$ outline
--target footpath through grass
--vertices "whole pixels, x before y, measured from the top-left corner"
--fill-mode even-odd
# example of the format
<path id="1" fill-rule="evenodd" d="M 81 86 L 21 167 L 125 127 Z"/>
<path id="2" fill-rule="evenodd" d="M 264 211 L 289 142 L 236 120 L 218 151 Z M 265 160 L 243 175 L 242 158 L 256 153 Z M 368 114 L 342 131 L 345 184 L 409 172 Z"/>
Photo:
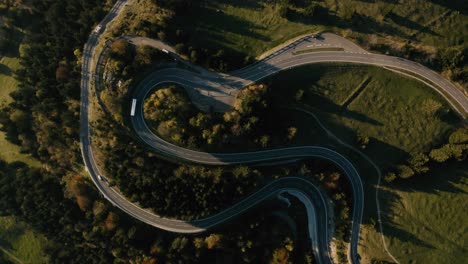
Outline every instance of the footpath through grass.
<path id="1" fill-rule="evenodd" d="M 415 80 L 377 67 L 348 64 L 321 64 L 305 66 L 277 74 L 267 81 L 270 85 L 278 104 L 305 104 L 312 108 L 328 127 L 335 131 L 338 136 L 348 142 L 355 143 L 358 136 L 369 137 L 370 141 L 365 151 L 370 156 L 383 167 L 391 166 L 415 153 L 429 150 L 431 146 L 439 144 L 446 134 L 457 125 L 459 120 L 442 97 L 430 88 Z M 370 76 L 369 82 L 352 101 L 347 101 L 349 96 Z M 348 108 L 342 107 L 345 101 Z"/>
<path id="2" fill-rule="evenodd" d="M 468 216 L 466 209 L 468 205 L 468 164 L 453 163 L 440 167 L 427 174 L 407 182 L 398 182 L 389 187 L 385 187 L 381 199 L 384 204 L 383 210 L 387 212 L 388 218 L 385 222 L 385 232 L 390 252 L 402 263 L 459 263 L 464 259 L 468 259 L 468 254 L 466 247 L 468 223 L 466 220 Z M 378 225 L 372 224 L 366 224 L 363 229 L 360 249 L 364 257 L 363 264 L 373 259 L 383 259 L 390 260 L 382 248 L 380 234 L 376 229 Z"/>
<path id="3" fill-rule="evenodd" d="M 29 228 L 28 228 L 26 224 L 19 222 L 13 217 L 0 217 L 0 249 L 4 250 L 15 257 L 10 257 L 3 252 L 1 252 L 7 259 L 11 259 L 13 263 L 19 262 L 33 264 L 46 263 L 46 259 L 43 253 L 43 251 L 47 243 L 46 238 L 41 235 L 36 233 Z"/>
<path id="4" fill-rule="evenodd" d="M 425 152 L 444 141 L 448 133 L 460 125 L 458 118 L 439 94 L 418 81 L 378 67 L 347 64 L 320 64 L 301 67 L 280 73 L 267 80 L 278 105 L 302 105 L 316 114 L 324 125 L 340 138 L 359 149 L 362 144 L 359 139 L 368 138 L 368 142 L 362 151 L 378 164 L 383 171 L 407 159 L 416 153 Z M 431 256 L 440 255 L 434 263 L 454 263 L 450 260 L 467 254 L 463 247 L 466 214 L 461 208 L 466 207 L 466 178 L 466 167 L 455 163 L 449 168 L 439 168 L 426 175 L 407 181 L 403 180 L 381 191 L 380 200 L 383 217 L 385 236 L 391 252 L 403 263 L 431 263 Z M 383 250 L 380 234 L 378 230 L 375 199 L 376 171 L 362 161 L 357 159 L 345 148 L 332 144 L 340 152 L 352 158 L 359 168 L 363 177 L 365 190 L 365 214 L 361 245 L 363 263 L 369 263 L 373 260 L 390 260 Z M 305 143 L 326 145 L 330 143 L 330 139 L 298 133 Z M 291 112 L 291 119 L 302 124 L 310 124 L 315 122 L 305 114 Z M 356 96 L 350 97 L 367 79 L 367 84 Z M 450 252 L 454 252 L 454 257 L 444 258 Z"/>

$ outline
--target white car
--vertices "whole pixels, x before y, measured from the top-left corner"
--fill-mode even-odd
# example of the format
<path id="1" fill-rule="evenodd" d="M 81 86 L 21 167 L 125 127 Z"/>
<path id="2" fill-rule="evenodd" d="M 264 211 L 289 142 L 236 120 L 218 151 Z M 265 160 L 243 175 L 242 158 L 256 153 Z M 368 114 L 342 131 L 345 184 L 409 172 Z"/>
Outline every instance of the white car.
<path id="1" fill-rule="evenodd" d="M 102 27 L 101 25 L 98 25 L 94 30 L 95 33 L 99 33 L 101 31 Z"/>
<path id="2" fill-rule="evenodd" d="M 162 50 L 164 53 L 169 54 L 169 51 L 165 49 L 162 49 Z"/>
<path id="3" fill-rule="evenodd" d="M 100 181 L 103 181 L 103 179 L 101 175 L 99 175 L 97 176 Z"/>

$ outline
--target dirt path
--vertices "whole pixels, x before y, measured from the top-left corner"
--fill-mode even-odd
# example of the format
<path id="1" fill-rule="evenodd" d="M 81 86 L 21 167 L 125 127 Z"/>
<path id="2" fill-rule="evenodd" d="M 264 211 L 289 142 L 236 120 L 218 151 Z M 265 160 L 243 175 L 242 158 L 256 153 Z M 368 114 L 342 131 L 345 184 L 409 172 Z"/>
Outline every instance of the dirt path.
<path id="1" fill-rule="evenodd" d="M 335 135 L 323 125 L 318 117 L 313 113 L 305 109 L 297 107 L 291 108 L 291 109 L 299 111 L 306 114 L 310 116 L 315 120 L 322 130 L 324 130 L 326 134 L 337 142 L 341 145 L 352 150 L 366 160 L 374 168 L 377 173 L 378 178 L 377 179 L 377 183 L 375 195 L 376 198 L 377 212 L 379 227 L 381 235 L 382 243 L 386 252 L 389 256 L 394 262 L 399 264 L 399 262 L 391 253 L 388 248 L 387 244 L 385 240 L 383 226 L 381 218 L 381 212 L 379 200 L 379 193 L 382 175 L 381 171 L 377 164 L 365 154 L 361 151 L 343 141 Z"/>
<path id="2" fill-rule="evenodd" d="M 7 250 L 4 248 L 0 246 L 0 251 L 1 251 L 7 255 L 8 257 L 16 262 L 21 264 L 25 264 L 26 263 L 22 261 L 12 254 Z"/>

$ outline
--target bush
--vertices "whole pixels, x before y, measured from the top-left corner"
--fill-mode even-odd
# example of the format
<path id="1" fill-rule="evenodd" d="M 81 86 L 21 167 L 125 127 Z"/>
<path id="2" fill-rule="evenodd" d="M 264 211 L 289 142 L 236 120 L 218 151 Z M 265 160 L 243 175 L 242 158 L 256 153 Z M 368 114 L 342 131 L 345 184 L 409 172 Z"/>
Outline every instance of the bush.
<path id="1" fill-rule="evenodd" d="M 414 173 L 413 169 L 406 165 L 399 165 L 398 167 L 399 177 L 405 179 L 409 178 L 415 175 L 415 171 Z"/>
<path id="2" fill-rule="evenodd" d="M 127 41 L 123 40 L 116 40 L 118 41 L 114 41 L 111 45 L 111 49 L 112 55 L 122 58 L 127 55 L 129 51 L 130 45 Z"/>

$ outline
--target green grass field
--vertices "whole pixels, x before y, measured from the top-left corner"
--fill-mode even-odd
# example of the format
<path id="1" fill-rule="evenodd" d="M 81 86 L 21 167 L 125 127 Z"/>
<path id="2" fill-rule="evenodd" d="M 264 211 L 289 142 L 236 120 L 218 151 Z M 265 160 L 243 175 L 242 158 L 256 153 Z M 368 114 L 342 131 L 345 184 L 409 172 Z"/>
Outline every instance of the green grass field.
<path id="1" fill-rule="evenodd" d="M 313 18 L 306 18 L 301 14 L 305 6 L 300 4 L 296 7 L 292 7 L 288 19 L 281 17 L 279 7 L 269 1 L 254 1 L 250 0 L 226 1 L 211 0 L 205 2 L 205 5 L 192 12 L 193 16 L 184 16 L 177 19 L 180 27 L 192 33 L 193 41 L 203 46 L 231 49 L 247 55 L 256 56 L 294 37 L 304 34 L 322 30 L 330 30 L 354 38 L 364 40 L 364 42 L 384 42 L 391 45 L 402 46 L 409 38 L 428 52 L 434 52 L 435 47 L 459 45 L 468 41 L 468 33 L 465 29 L 468 25 L 468 15 L 463 11 L 466 6 L 462 1 L 452 1 L 445 6 L 432 1 L 418 0 L 412 0 L 401 3 L 391 1 L 359 1 L 355 0 L 341 1 L 328 0 L 318 2 L 320 7 L 318 13 Z"/>
<path id="2" fill-rule="evenodd" d="M 300 89 L 304 92 L 300 103 L 307 105 L 316 111 L 326 125 L 334 131 L 341 138 L 349 142 L 355 142 L 357 133 L 370 138 L 370 144 L 365 152 L 371 156 L 383 167 L 389 166 L 407 157 L 413 153 L 426 151 L 434 144 L 438 144 L 444 137 L 457 123 L 458 119 L 452 112 L 446 113 L 449 107 L 442 97 L 430 88 L 415 80 L 377 67 L 368 66 L 337 64 L 322 64 L 302 67 L 278 74 L 267 81 L 272 86 L 272 90 L 279 104 L 289 100 L 286 104 L 297 103 L 293 100 Z M 369 81 L 359 94 L 344 109 L 343 104 L 367 77 Z"/>
<path id="3" fill-rule="evenodd" d="M 459 119 L 451 112 L 447 112 L 449 107 L 439 94 L 423 84 L 412 79 L 377 67 L 340 64 L 322 64 L 305 66 L 280 73 L 267 80 L 278 105 L 303 105 L 307 110 L 312 110 L 331 131 L 346 142 L 358 148 L 356 137 L 358 133 L 371 139 L 364 152 L 383 169 L 387 168 L 410 157 L 413 153 L 424 152 L 445 139 L 447 133 L 458 126 Z M 441 168 L 427 175 L 386 188 L 381 195 L 382 212 L 392 217 L 384 221 L 386 240 L 401 263 L 428 263 L 430 256 L 445 252 L 455 252 L 459 256 L 467 253 L 460 249 L 462 242 L 450 243 L 464 235 L 464 228 L 445 230 L 453 224 L 452 219 L 463 223 L 463 213 L 459 208 L 466 192 L 452 190 L 467 190 L 466 180 L 460 182 L 461 175 L 467 169 L 454 164 L 450 169 Z M 376 221 L 375 186 L 377 180 L 375 171 L 351 155 L 349 151 L 317 132 L 317 128 L 310 127 L 316 132 L 297 133 L 304 143 L 325 145 L 330 144 L 340 152 L 348 155 L 360 169 L 364 178 L 366 199 L 363 237 L 361 244 L 363 255 L 367 260 L 376 259 L 389 259 L 383 250 L 380 235 L 371 223 Z M 314 120 L 306 115 L 292 112 L 290 118 L 299 124 L 315 124 Z M 431 221 L 437 224 L 446 222 L 451 224 L 431 229 Z M 301 100 L 297 103 L 296 96 L 299 90 L 304 91 Z M 452 263 L 448 258 L 445 262 L 441 256 L 435 263 Z M 429 215 L 437 210 L 441 212 L 431 218 Z M 357 96 L 349 97 L 358 90 Z M 342 105 L 345 102 L 349 103 L 346 108 Z M 367 80 L 365 87 L 359 87 Z M 442 214 L 443 210 L 447 210 L 447 214 Z M 437 238 L 436 234 L 445 235 Z M 428 253 L 432 249 L 437 251 Z"/>
<path id="4" fill-rule="evenodd" d="M 15 90 L 17 86 L 17 82 L 12 74 L 20 67 L 19 63 L 19 59 L 15 57 L 3 57 L 0 61 L 0 82 L 2 85 L 0 88 L 0 106 L 10 103 L 13 99 L 8 95 Z M 6 140 L 4 132 L 0 132 L 0 159 L 10 162 L 17 161 L 21 161 L 31 166 L 39 166 L 39 162 L 28 154 L 20 153 L 20 149 L 19 146 L 13 144 Z"/>
<path id="5" fill-rule="evenodd" d="M 0 51 L 0 103 L 0 108 L 13 101 L 9 94 L 17 89 L 17 82 L 14 76 L 14 72 L 20 68 L 19 51 L 19 47 L 24 36 L 23 32 L 19 29 L 14 31 L 13 40 L 5 50 Z M 0 159 L 8 162 L 19 161 L 23 162 L 31 166 L 40 166 L 39 162 L 28 154 L 20 153 L 20 149 L 19 146 L 13 144 L 6 140 L 4 132 L 0 132 Z"/>
<path id="6" fill-rule="evenodd" d="M 34 232 L 23 223 L 16 221 L 14 217 L 0 217 L 0 246 L 3 252 L 4 250 L 15 257 L 7 257 L 10 255 L 3 253 L 4 255 L 14 263 L 20 262 L 21 263 L 28 263 L 32 264 L 39 263 L 46 263 L 46 259 L 43 253 L 43 250 L 47 243 L 47 240 L 42 236 Z"/>
<path id="7" fill-rule="evenodd" d="M 466 209 L 468 205 L 468 164 L 450 164 L 439 168 L 410 182 L 401 182 L 386 188 L 382 195 L 382 200 L 386 205 L 382 209 L 386 211 L 389 219 L 385 221 L 386 240 L 390 251 L 401 263 L 458 263 L 462 260 L 468 258 L 466 247 L 468 223 L 466 220 L 468 216 Z M 361 241 L 361 255 L 366 256 L 363 263 L 371 259 L 383 259 L 390 260 L 382 250 L 380 233 L 375 230 L 376 226 L 368 224 L 363 229 Z"/>
<path id="8" fill-rule="evenodd" d="M 20 67 L 19 63 L 19 59 L 14 57 L 3 57 L 0 61 L 0 82 L 2 85 L 0 89 L 0 105 L 4 105 L 10 103 L 13 99 L 8 95 L 16 89 L 17 83 L 12 73 Z"/>
<path id="9" fill-rule="evenodd" d="M 193 41 L 201 46 L 206 46 L 215 48 L 222 47 L 234 50 L 241 53 L 250 55 L 257 56 L 269 49 L 278 45 L 294 37 L 322 29 L 322 27 L 317 25 L 310 25 L 289 21 L 278 14 L 278 10 L 273 6 L 253 1 L 236 1 L 236 3 L 222 3 L 222 1 L 208 1 L 207 6 L 199 9 L 195 12 L 197 19 L 189 16 L 182 18 L 178 21 L 184 29 L 186 28 L 193 33 Z"/>
<path id="10" fill-rule="evenodd" d="M 14 263 L 45 263 L 46 261 L 43 254 L 43 250 L 46 245 L 47 241 L 44 237 L 31 230 L 25 223 L 17 222 L 14 217 L 0 217 L 0 253 L 4 259 L 7 259 Z M 19 30 L 15 30 L 13 40 L 6 50 L 0 50 L 0 108 L 10 103 L 12 100 L 10 93 L 16 90 L 18 84 L 14 77 L 14 72 L 19 69 L 20 65 L 19 54 L 19 46 L 23 37 L 23 33 Z M 5 133 L 0 132 L 0 159 L 8 162 L 21 161 L 31 166 L 40 167 L 40 162 L 29 155 L 20 152 L 20 147 L 11 143 L 5 139 Z"/>

